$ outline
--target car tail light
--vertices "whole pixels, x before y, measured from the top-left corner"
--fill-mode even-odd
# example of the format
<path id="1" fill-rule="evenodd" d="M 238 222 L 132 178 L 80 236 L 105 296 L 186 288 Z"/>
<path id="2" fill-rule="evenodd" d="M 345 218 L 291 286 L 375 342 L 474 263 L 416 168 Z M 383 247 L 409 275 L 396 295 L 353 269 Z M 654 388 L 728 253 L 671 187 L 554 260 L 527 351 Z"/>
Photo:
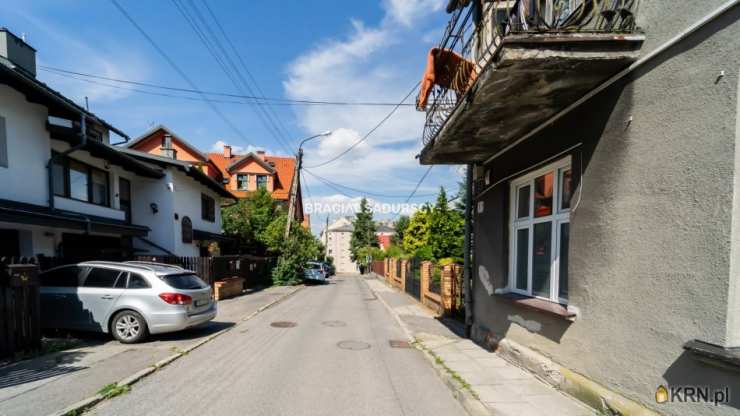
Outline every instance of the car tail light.
<path id="1" fill-rule="evenodd" d="M 192 304 L 192 297 L 183 294 L 175 293 L 162 293 L 158 296 L 167 303 L 174 305 L 188 305 Z"/>

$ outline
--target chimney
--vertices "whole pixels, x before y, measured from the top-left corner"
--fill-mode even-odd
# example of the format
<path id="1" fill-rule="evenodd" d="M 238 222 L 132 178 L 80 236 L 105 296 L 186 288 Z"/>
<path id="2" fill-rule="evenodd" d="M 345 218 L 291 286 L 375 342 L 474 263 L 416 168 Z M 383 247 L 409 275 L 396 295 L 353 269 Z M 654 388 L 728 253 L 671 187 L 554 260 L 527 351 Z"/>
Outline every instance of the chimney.
<path id="1" fill-rule="evenodd" d="M 255 152 L 258 158 L 263 161 L 265 160 L 265 151 L 263 150 L 258 150 Z"/>
<path id="2" fill-rule="evenodd" d="M 0 27 L 0 59 L 4 58 L 9 61 L 18 69 L 35 78 L 36 76 L 36 50 L 29 45 L 22 39 L 18 37 L 4 27 Z"/>
<path id="3" fill-rule="evenodd" d="M 230 159 L 232 156 L 232 147 L 229 145 L 224 145 L 223 148 L 223 156 L 228 159 Z"/>

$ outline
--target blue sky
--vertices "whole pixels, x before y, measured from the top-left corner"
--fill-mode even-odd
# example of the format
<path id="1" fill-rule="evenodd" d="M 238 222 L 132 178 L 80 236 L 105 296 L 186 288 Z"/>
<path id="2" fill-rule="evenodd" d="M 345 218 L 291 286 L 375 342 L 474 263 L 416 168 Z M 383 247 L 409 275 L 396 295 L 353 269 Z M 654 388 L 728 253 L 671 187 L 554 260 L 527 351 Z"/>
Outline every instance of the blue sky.
<path id="1" fill-rule="evenodd" d="M 427 51 L 441 37 L 447 17 L 443 9 L 445 0 L 400 0 L 226 1 L 206 0 L 266 97 L 315 100 L 398 102 L 421 77 Z M 280 134 L 275 133 L 257 116 L 259 110 L 252 104 L 214 103 L 235 128 L 231 128 L 205 102 L 148 95 L 76 80 L 39 69 L 39 78 L 81 104 L 87 95 L 91 110 L 135 138 L 154 124 L 164 124 L 201 149 L 211 151 L 225 143 L 244 149 L 263 148 L 274 154 L 293 153 L 299 139 L 331 129 L 333 134 L 306 147 L 305 165 L 311 167 L 338 154 L 363 135 L 391 110 L 387 107 L 272 106 L 271 114 L 278 121 Z M 38 51 L 36 64 L 110 77 L 187 88 L 187 84 L 109 1 L 48 1 L 6 0 L 0 3 L 1 25 L 24 37 Z M 311 171 L 342 185 L 381 194 L 408 195 L 425 170 L 414 158 L 421 148 L 420 136 L 423 125 L 423 114 L 405 106 L 364 143 L 335 162 Z M 118 1 L 201 90 L 239 93 L 171 1 Z M 307 174 L 307 203 L 356 203 L 361 193 L 345 190 L 345 196 Z M 457 167 L 437 166 L 417 193 L 424 195 L 435 194 L 441 184 L 455 193 L 460 176 Z M 189 7 L 193 5 L 208 18 L 203 0 L 180 0 Z M 403 198 L 370 197 L 376 202 L 399 203 Z M 326 215 L 313 215 L 314 230 L 318 230 Z M 411 200 L 417 203 L 433 200 L 433 196 Z"/>

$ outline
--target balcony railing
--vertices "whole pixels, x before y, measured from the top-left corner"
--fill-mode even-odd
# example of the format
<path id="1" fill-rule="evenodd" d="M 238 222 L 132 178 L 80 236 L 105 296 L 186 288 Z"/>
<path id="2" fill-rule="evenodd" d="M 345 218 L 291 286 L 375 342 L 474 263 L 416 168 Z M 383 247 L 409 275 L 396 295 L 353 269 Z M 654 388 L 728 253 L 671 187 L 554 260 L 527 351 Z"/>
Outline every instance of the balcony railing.
<path id="1" fill-rule="evenodd" d="M 417 102 L 417 110 L 427 112 L 423 135 L 423 145 L 427 145 L 435 138 L 455 109 L 464 101 L 468 91 L 473 87 L 484 71 L 495 67 L 495 59 L 507 37 L 514 35 L 552 33 L 633 33 L 636 29 L 635 18 L 639 0 L 482 0 L 482 10 L 476 7 L 477 1 L 460 0 L 456 3 L 465 5 L 453 11 L 442 39 L 438 46 L 430 52 L 428 67 Z M 430 71 L 429 65 L 433 66 L 432 83 L 427 75 Z"/>

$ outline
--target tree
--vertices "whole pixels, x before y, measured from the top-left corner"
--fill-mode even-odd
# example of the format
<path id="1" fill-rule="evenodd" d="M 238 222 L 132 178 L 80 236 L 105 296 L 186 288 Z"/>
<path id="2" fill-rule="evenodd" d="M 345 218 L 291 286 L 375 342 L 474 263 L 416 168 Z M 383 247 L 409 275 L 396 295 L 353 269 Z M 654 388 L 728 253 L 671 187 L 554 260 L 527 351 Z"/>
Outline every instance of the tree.
<path id="1" fill-rule="evenodd" d="M 225 234 L 237 240 L 239 251 L 249 251 L 261 253 L 265 252 L 264 232 L 277 215 L 274 202 L 270 193 L 265 189 L 260 189 L 248 198 L 238 200 L 237 204 L 222 209 L 222 223 Z"/>
<path id="2" fill-rule="evenodd" d="M 429 244 L 430 222 L 431 210 L 428 205 L 423 207 L 412 215 L 408 225 L 405 230 L 402 245 L 404 251 L 411 254 L 415 253 L 419 247 L 425 246 Z"/>
<path id="3" fill-rule="evenodd" d="M 404 215 L 405 216 L 400 216 L 394 225 L 394 230 L 395 228 L 394 234 L 391 239 L 392 244 L 400 246 L 403 242 L 403 237 L 410 220 L 409 217 Z"/>
<path id="4" fill-rule="evenodd" d="M 289 238 L 285 240 L 282 235 L 287 217 L 283 215 L 271 223 L 266 234 L 270 235 L 271 250 L 279 250 L 280 254 L 277 264 L 272 273 L 273 283 L 279 285 L 284 285 L 295 284 L 299 282 L 303 279 L 303 268 L 308 261 L 315 260 L 323 257 L 325 249 L 319 240 L 308 230 L 299 224 L 292 224 Z M 280 236 L 277 238 L 272 238 L 276 235 Z"/>
<path id="5" fill-rule="evenodd" d="M 366 264 L 367 252 L 360 249 L 379 246 L 376 234 L 376 227 L 373 218 L 372 212 L 368 205 L 366 198 L 362 198 L 360 205 L 360 210 L 356 214 L 355 220 L 353 222 L 353 230 L 350 242 L 350 247 L 351 259 L 355 262 L 362 264 Z"/>
<path id="6" fill-rule="evenodd" d="M 464 230 L 464 219 L 460 212 L 449 208 L 446 193 L 442 186 L 437 201 L 430 215 L 429 234 L 429 238 L 428 243 L 431 248 L 434 259 L 451 258 L 463 258 Z"/>

